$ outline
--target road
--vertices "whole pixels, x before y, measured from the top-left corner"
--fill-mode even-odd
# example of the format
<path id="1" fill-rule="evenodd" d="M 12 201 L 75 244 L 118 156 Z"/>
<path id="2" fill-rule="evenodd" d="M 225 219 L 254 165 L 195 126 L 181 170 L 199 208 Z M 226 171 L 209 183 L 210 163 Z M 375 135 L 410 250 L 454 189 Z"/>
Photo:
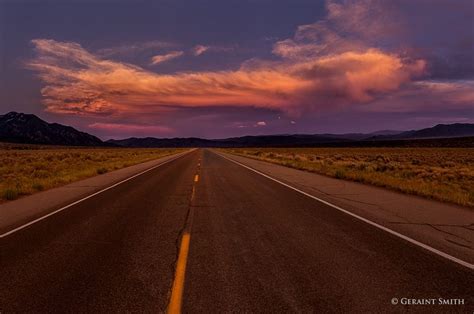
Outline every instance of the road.
<path id="1" fill-rule="evenodd" d="M 472 270 L 452 262 L 290 189 L 227 160 L 210 150 L 196 150 L 188 154 L 1 239 L 0 282 L 0 312 L 165 312 L 174 301 L 174 309 L 186 312 L 389 312 L 417 311 L 473 312 L 474 274 Z M 464 299 L 464 305 L 391 305 L 392 298 L 403 299 Z"/>

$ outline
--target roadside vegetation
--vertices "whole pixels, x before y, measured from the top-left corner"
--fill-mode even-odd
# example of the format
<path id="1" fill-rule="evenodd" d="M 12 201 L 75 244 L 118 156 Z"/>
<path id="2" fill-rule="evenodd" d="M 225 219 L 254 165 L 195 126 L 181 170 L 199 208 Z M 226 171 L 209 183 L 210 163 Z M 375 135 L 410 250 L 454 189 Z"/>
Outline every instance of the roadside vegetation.
<path id="1" fill-rule="evenodd" d="M 67 184 L 75 181 L 102 174 L 179 152 L 179 149 L 136 149 L 114 148 L 71 148 L 48 146 L 26 145 L 7 144 L 1 143 L 0 148 L 0 201 L 14 200 L 21 196 L 30 194 Z"/>
<path id="2" fill-rule="evenodd" d="M 341 179 L 350 180 L 383 187 L 406 193 L 413 194 L 460 205 L 474 207 L 474 148 L 468 148 L 261 148 L 249 149 L 226 149 L 227 152 L 270 162 L 294 168 L 313 172 Z"/>

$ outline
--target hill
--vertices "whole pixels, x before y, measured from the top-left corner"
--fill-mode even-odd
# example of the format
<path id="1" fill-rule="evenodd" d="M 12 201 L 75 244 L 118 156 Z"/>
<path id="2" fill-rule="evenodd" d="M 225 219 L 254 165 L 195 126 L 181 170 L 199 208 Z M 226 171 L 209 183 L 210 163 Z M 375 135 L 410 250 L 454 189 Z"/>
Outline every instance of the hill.
<path id="1" fill-rule="evenodd" d="M 474 124 L 460 123 L 453 124 L 439 124 L 433 127 L 416 130 L 401 132 L 397 134 L 381 135 L 377 135 L 367 138 L 369 140 L 388 140 L 411 139 L 447 138 L 464 137 L 470 137 L 474 136 Z"/>
<path id="2" fill-rule="evenodd" d="M 85 132 L 81 132 L 71 127 L 55 123 L 49 123 L 32 114 L 28 114 L 11 112 L 4 115 L 0 115 L 0 141 L 17 143 L 32 144 L 60 145 L 69 146 L 102 146 L 107 145 L 98 138 Z"/>

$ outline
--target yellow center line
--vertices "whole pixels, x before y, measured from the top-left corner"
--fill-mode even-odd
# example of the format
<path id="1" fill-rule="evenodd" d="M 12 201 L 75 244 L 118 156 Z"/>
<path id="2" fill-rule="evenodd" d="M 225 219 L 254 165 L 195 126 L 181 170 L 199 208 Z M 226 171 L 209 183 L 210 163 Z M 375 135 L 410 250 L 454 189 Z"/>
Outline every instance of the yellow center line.
<path id="1" fill-rule="evenodd" d="M 167 313 L 172 314 L 180 314 L 181 312 L 182 303 L 184 288 L 185 280 L 186 266 L 188 258 L 191 235 L 192 222 L 194 213 L 192 205 L 194 201 L 195 197 L 196 185 L 199 180 L 199 176 L 197 173 L 194 178 L 194 182 L 192 190 L 191 199 L 191 206 L 189 210 L 189 214 L 182 237 L 176 266 L 175 275 L 171 292 L 171 295 L 167 310 Z"/>
<path id="2" fill-rule="evenodd" d="M 191 197 L 191 201 L 193 201 L 195 197 L 195 186 L 193 186 L 192 191 Z"/>
<path id="3" fill-rule="evenodd" d="M 167 313 L 173 314 L 177 314 L 181 313 L 182 297 L 184 289 L 185 273 L 186 269 L 187 257 L 188 257 L 191 234 L 187 232 L 183 234 L 181 242 L 178 260 L 177 262 L 175 278 L 173 283 L 172 292 L 170 300 L 168 307 Z"/>

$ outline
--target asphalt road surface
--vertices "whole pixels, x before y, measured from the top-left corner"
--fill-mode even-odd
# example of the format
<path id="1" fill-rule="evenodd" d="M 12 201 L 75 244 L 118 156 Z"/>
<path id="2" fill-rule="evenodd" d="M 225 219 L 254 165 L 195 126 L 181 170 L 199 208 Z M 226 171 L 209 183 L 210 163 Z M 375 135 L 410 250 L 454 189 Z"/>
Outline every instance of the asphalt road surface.
<path id="1" fill-rule="evenodd" d="M 474 309 L 474 274 L 472 270 L 452 262 L 290 189 L 227 160 L 210 150 L 197 150 L 82 202 L 0 240 L 0 313 L 21 312 L 164 312 L 175 302 L 173 309 L 185 312 L 383 312 L 457 312 L 472 313 Z M 434 300 L 435 305 L 401 305 L 409 299 Z M 439 305 L 439 297 L 452 303 L 462 298 L 465 305 Z"/>

